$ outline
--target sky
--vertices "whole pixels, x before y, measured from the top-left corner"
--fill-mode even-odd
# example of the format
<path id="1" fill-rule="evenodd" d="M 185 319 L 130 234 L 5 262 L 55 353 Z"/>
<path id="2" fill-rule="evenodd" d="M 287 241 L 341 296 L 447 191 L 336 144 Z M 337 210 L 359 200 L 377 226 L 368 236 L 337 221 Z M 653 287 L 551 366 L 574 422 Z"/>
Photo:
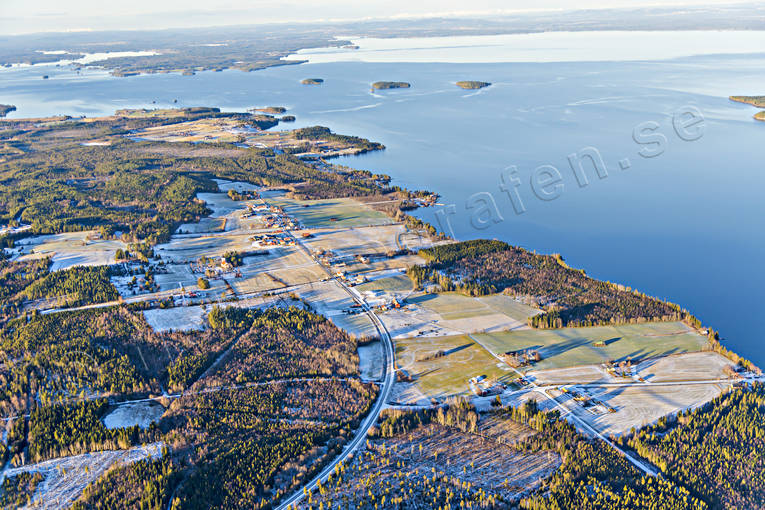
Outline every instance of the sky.
<path id="1" fill-rule="evenodd" d="M 683 5 L 720 5 L 741 3 L 728 0 L 673 0 L 661 2 L 654 0 L 613 0 L 605 1 L 581 0 L 573 4 L 570 0 L 537 0 L 531 3 L 526 0 L 418 0 L 361 1 L 357 0 L 133 0 L 126 1 L 92 0 L 0 0 L 0 34 L 7 35 L 28 33 L 91 30 L 183 28 L 190 27 L 253 24 L 283 22 L 303 22 L 422 17 L 433 16 L 454 16 L 510 14 L 517 11 L 541 10 L 553 10 L 628 7 Z"/>

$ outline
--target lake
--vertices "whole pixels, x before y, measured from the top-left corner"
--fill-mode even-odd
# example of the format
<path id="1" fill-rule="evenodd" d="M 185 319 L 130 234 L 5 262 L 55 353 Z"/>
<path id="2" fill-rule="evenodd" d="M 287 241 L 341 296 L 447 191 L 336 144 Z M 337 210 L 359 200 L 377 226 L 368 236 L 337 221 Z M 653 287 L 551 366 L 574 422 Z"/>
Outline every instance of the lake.
<path id="1" fill-rule="evenodd" d="M 115 78 L 102 71 L 75 72 L 69 67 L 41 66 L 0 70 L 0 102 L 18 106 L 12 117 L 63 114 L 97 116 L 128 107 L 217 106 L 230 111 L 259 106 L 286 106 L 298 121 L 287 128 L 319 124 L 384 143 L 387 150 L 341 160 L 343 164 L 390 174 L 397 185 L 440 192 L 442 207 L 418 211 L 418 215 L 460 238 L 493 237 L 543 253 L 560 252 L 571 266 L 583 268 L 593 277 L 619 282 L 683 305 L 724 336 L 726 345 L 764 366 L 756 318 L 765 306 L 763 270 L 765 209 L 765 174 L 756 155 L 765 138 L 765 123 L 753 121 L 754 107 L 729 101 L 727 96 L 765 94 L 764 32 L 677 32 L 644 33 L 602 32 L 477 38 L 358 40 L 359 50 L 314 50 L 298 55 L 314 62 L 247 73 L 236 71 L 206 72 L 191 76 L 165 74 Z M 382 80 L 411 82 L 410 89 L 372 92 L 369 84 Z M 456 80 L 491 81 L 491 87 L 467 91 L 454 86 Z M 309 77 L 325 78 L 323 86 L 304 86 L 298 82 Z M 587 155 L 602 161 L 599 176 Z"/>

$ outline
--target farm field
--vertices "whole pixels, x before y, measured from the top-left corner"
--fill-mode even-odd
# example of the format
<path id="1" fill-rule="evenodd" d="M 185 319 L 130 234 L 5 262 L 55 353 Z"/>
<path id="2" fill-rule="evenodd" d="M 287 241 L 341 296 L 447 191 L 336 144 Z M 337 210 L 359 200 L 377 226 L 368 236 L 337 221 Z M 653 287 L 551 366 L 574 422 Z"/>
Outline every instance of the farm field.
<path id="1" fill-rule="evenodd" d="M 312 283 L 297 289 L 295 293 L 311 305 L 317 313 L 324 315 L 339 328 L 358 338 L 371 337 L 377 337 L 378 333 L 374 325 L 367 315 L 362 313 L 350 315 L 342 312 L 350 309 L 354 302 L 346 291 L 334 281 L 329 280 L 321 282 Z"/>
<path id="2" fill-rule="evenodd" d="M 216 119 L 201 119 L 160 126 L 148 127 L 135 133 L 134 138 L 139 139 L 156 141 L 193 143 L 206 142 L 225 142 L 234 143 L 239 139 L 236 131 L 241 122 L 235 119 L 227 118 L 218 118 Z"/>
<path id="3" fill-rule="evenodd" d="M 358 350 L 359 360 L 360 376 L 362 380 L 379 380 L 382 378 L 383 366 L 383 348 L 380 341 L 375 341 L 364 345 L 359 345 Z"/>
<path id="4" fill-rule="evenodd" d="M 291 286 L 308 284 L 319 281 L 327 276 L 322 268 L 308 259 L 303 253 L 296 251 L 283 259 L 274 261 L 274 265 L 246 265 L 239 268 L 242 278 L 226 278 L 238 294 L 245 294 L 273 290 Z M 290 265 L 290 261 L 296 263 Z M 301 262 L 300 257 L 304 258 Z M 283 263 L 285 265 L 277 265 Z"/>
<path id="5" fill-rule="evenodd" d="M 335 313 L 327 316 L 337 327 L 358 338 L 373 337 L 379 337 L 378 332 L 371 320 L 366 314 L 347 315 L 342 313 Z"/>
<path id="6" fill-rule="evenodd" d="M 620 361 L 629 358 L 635 360 L 680 353 L 701 351 L 709 348 L 708 340 L 681 322 L 666 322 L 629 325 L 580 328 L 567 328 L 551 330 L 533 330 L 496 332 L 474 335 L 476 340 L 496 354 L 526 349 L 538 349 L 543 357 L 542 361 L 536 363 L 534 368 L 539 370 L 597 364 L 610 360 Z M 592 344 L 603 341 L 605 347 L 596 347 Z"/>
<path id="7" fill-rule="evenodd" d="M 204 201 L 206 205 L 212 212 L 209 217 L 214 218 L 219 218 L 229 216 L 236 212 L 241 212 L 247 209 L 245 204 L 250 203 L 255 201 L 234 201 L 225 193 L 211 193 L 201 192 L 196 195 L 198 199 Z"/>
<path id="8" fill-rule="evenodd" d="M 543 385 L 562 385 L 592 383 L 606 383 L 629 382 L 633 379 L 618 378 L 611 375 L 600 365 L 583 365 L 571 367 L 551 369 L 535 370 L 530 370 L 525 373 L 529 378 L 538 384 Z"/>
<path id="9" fill-rule="evenodd" d="M 187 223 L 180 225 L 176 231 L 179 234 L 198 234 L 223 232 L 227 223 L 226 218 L 216 218 L 206 217 L 195 223 Z"/>
<path id="10" fill-rule="evenodd" d="M 392 219 L 383 213 L 375 210 L 370 207 L 350 198 L 311 200 L 300 201 L 295 199 L 287 198 L 283 195 L 274 194 L 264 199 L 268 204 L 282 207 L 285 213 L 299 221 L 304 228 L 337 228 L 360 227 L 375 225 L 387 225 L 394 223 Z"/>
<path id="11" fill-rule="evenodd" d="M 472 318 L 495 313 L 488 306 L 478 300 L 454 293 L 438 293 L 434 294 L 424 294 L 408 298 L 407 302 L 415 304 L 433 311 L 439 314 L 444 320 L 455 320 Z"/>
<path id="12" fill-rule="evenodd" d="M 355 286 L 355 289 L 363 294 L 368 293 L 376 294 L 381 293 L 388 293 L 392 294 L 401 293 L 407 293 L 412 290 L 412 284 L 410 279 L 406 275 L 400 274 L 390 276 L 386 276 L 382 278 L 377 278 L 366 283 Z"/>
<path id="13" fill-rule="evenodd" d="M 399 224 L 386 224 L 377 226 L 368 227 L 319 229 L 312 232 L 313 237 L 305 240 L 304 244 L 313 251 L 324 250 L 330 250 L 337 256 L 353 256 L 358 254 L 369 255 L 384 255 L 389 252 L 400 250 L 399 236 L 406 232 L 406 226 Z"/>
<path id="14" fill-rule="evenodd" d="M 507 366 L 493 357 L 483 348 L 465 335 L 458 336 L 434 337 L 420 337 L 394 340 L 396 362 L 399 368 L 405 370 L 414 381 L 415 386 L 427 397 L 441 399 L 456 395 L 467 395 L 471 393 L 468 381 L 472 378 L 483 375 L 488 379 L 507 384 L 518 376 Z M 438 351 L 443 351 L 443 355 L 437 356 Z"/>
<path id="15" fill-rule="evenodd" d="M 517 307 L 515 302 L 507 296 L 497 296 L 491 307 L 482 300 L 455 293 L 439 293 L 437 294 L 419 294 L 406 297 L 403 309 L 386 311 L 381 317 L 393 336 L 397 338 L 416 336 L 446 336 L 489 331 L 506 331 L 518 329 L 528 329 L 525 319 L 519 320 L 501 312 L 497 302 L 507 311 L 512 311 L 518 318 L 529 311 Z M 371 299 L 380 293 L 375 293 L 376 281 L 355 287 Z M 401 275 L 394 281 L 386 282 L 386 286 L 393 288 L 404 288 L 411 284 L 404 281 L 405 276 Z"/>
<path id="16" fill-rule="evenodd" d="M 633 427 L 637 428 L 655 422 L 661 417 L 684 409 L 697 407 L 715 398 L 731 385 L 725 383 L 711 384 L 676 385 L 662 386 L 636 386 L 589 388 L 579 391 L 599 400 L 615 409 L 615 413 L 591 411 L 582 407 L 567 396 L 558 396 L 559 400 L 564 401 L 566 406 L 604 435 L 614 434 L 619 435 L 626 433 Z"/>
<path id="17" fill-rule="evenodd" d="M 151 326 L 154 331 L 159 333 L 173 331 L 186 331 L 201 330 L 204 328 L 207 311 L 205 307 L 201 306 L 187 306 L 168 308 L 157 308 L 146 310 L 143 313 L 147 323 Z"/>
<path id="18" fill-rule="evenodd" d="M 115 254 L 118 249 L 126 249 L 128 245 L 118 240 L 103 240 L 96 231 L 83 231 L 49 235 L 43 235 L 17 240 L 12 260 L 32 260 L 48 257 L 52 257 L 51 272 L 76 266 L 96 266 L 113 264 L 115 260 Z"/>
<path id="19" fill-rule="evenodd" d="M 416 255 L 401 255 L 390 258 L 379 258 L 371 259 L 369 263 L 364 263 L 353 261 L 342 267 L 333 266 L 337 269 L 345 271 L 347 273 L 360 273 L 364 274 L 379 271 L 384 271 L 405 270 L 413 265 L 423 264 L 424 260 L 420 257 Z"/>
<path id="20" fill-rule="evenodd" d="M 485 315 L 502 314 L 517 321 L 525 323 L 527 318 L 540 312 L 538 310 L 519 302 L 504 294 L 498 294 L 475 298 L 456 293 L 437 293 L 435 294 L 425 294 L 409 299 L 409 301 L 429 309 L 439 314 L 446 320 L 455 320 L 471 318 Z"/>
<path id="21" fill-rule="evenodd" d="M 478 304 L 469 302 L 465 304 L 475 306 L 466 317 L 455 319 L 446 319 L 431 308 L 414 303 L 408 297 L 405 304 L 401 309 L 391 309 L 379 315 L 394 338 L 449 336 L 490 331 L 505 331 L 517 329 L 528 329 L 527 323 L 516 320 Z M 379 302 L 381 298 L 371 290 L 367 290 L 365 295 L 372 303 L 376 297 Z M 460 316 L 458 309 L 448 316 Z"/>
<path id="22" fill-rule="evenodd" d="M 157 245 L 154 249 L 155 254 L 161 256 L 164 261 L 177 263 L 192 262 L 203 256 L 212 258 L 221 256 L 228 251 L 235 251 L 244 252 L 252 250 L 252 242 L 247 234 L 222 234 L 218 235 L 205 235 L 189 237 L 183 236 L 173 236 L 170 242 Z"/>
<path id="23" fill-rule="evenodd" d="M 488 307 L 519 321 L 525 321 L 529 318 L 542 312 L 541 311 L 514 299 L 508 295 L 502 294 L 495 294 L 476 298 L 479 301 L 488 306 Z"/>
<path id="24" fill-rule="evenodd" d="M 670 382 L 696 380 L 702 380 L 723 379 L 728 378 L 724 370 L 726 366 L 733 367 L 734 363 L 720 354 L 709 351 L 674 355 L 656 359 L 647 360 L 638 364 L 635 368 L 637 375 L 649 382 Z"/>

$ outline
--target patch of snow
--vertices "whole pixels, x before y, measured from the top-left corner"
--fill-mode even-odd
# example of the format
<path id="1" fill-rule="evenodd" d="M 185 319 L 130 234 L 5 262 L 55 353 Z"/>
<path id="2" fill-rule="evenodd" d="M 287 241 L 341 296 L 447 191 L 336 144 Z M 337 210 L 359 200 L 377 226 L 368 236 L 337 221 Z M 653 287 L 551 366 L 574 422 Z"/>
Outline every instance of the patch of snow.
<path id="1" fill-rule="evenodd" d="M 137 425 L 143 429 L 148 428 L 152 422 L 157 422 L 165 410 L 160 404 L 150 401 L 145 402 L 139 402 L 121 405 L 104 417 L 103 422 L 107 429 L 113 429 L 131 427 Z"/>

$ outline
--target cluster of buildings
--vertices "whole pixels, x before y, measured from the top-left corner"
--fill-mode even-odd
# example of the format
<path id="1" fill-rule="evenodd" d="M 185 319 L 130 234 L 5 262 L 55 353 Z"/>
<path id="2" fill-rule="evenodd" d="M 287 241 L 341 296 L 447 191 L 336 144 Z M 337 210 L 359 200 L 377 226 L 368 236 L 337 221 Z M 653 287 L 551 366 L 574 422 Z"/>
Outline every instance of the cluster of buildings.
<path id="1" fill-rule="evenodd" d="M 510 366 L 516 368 L 531 365 L 542 360 L 541 354 L 538 350 L 526 349 L 525 350 L 511 351 L 507 351 L 499 357 Z"/>
<path id="2" fill-rule="evenodd" d="M 604 402 L 589 395 L 585 391 L 567 387 L 561 387 L 560 391 L 571 396 L 576 403 L 596 414 L 602 414 L 603 410 L 611 413 L 615 413 L 616 409 Z"/>
<path id="3" fill-rule="evenodd" d="M 193 263 L 189 263 L 191 272 L 195 274 L 205 274 L 205 276 L 213 278 L 219 276 L 224 273 L 230 272 L 236 270 L 235 277 L 242 277 L 241 273 L 224 257 L 207 257 L 203 256 Z"/>
<path id="4" fill-rule="evenodd" d="M 508 388 L 502 383 L 488 379 L 485 375 L 480 375 L 469 379 L 468 384 L 472 393 L 478 396 L 489 396 L 503 393 Z"/>
<path id="5" fill-rule="evenodd" d="M 253 242 L 253 246 L 267 247 L 284 246 L 292 246 L 296 245 L 295 238 L 281 230 L 276 230 L 278 231 L 257 234 L 249 239 Z"/>
<path id="6" fill-rule="evenodd" d="M 608 373 L 614 377 L 618 377 L 629 378 L 634 376 L 632 360 L 628 359 L 622 361 L 618 363 L 611 361 L 606 362 L 603 366 Z"/>

